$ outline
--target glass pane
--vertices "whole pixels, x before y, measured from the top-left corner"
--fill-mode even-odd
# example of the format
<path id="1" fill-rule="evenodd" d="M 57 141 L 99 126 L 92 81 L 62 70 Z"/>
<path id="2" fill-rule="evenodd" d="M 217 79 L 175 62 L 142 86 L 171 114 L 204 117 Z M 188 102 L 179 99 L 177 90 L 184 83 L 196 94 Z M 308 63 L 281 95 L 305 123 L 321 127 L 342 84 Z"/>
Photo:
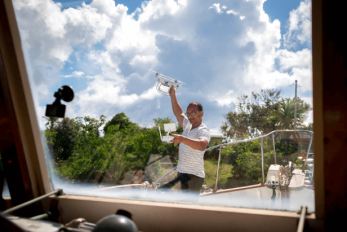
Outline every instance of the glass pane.
<path id="1" fill-rule="evenodd" d="M 13 0 L 22 42 L 23 49 L 42 137 L 51 182 L 54 189 L 62 188 L 65 193 L 72 194 L 163 201 L 286 210 L 298 210 L 302 204 L 309 205 L 309 210 L 314 212 L 313 148 L 310 144 L 312 125 L 311 5 L 310 1 L 220 1 L 135 1 L 94 0 L 90 1 L 29 1 Z M 60 100 L 66 107 L 65 118 L 45 117 L 46 106 L 50 105 L 48 112 L 56 115 L 65 108 L 57 105 L 61 86 L 71 86 L 75 94 L 73 100 L 65 98 Z M 170 85 L 175 85 L 175 94 L 180 107 L 166 95 Z M 164 142 L 175 133 L 184 136 L 179 138 L 181 145 Z M 184 123 L 180 117 L 184 111 L 189 113 L 189 122 Z M 228 142 L 220 154 L 218 145 Z M 175 127 L 165 131 L 170 123 L 175 123 Z M 295 189 L 291 186 L 295 181 L 300 185 Z M 186 195 L 187 188 L 196 192 Z M 204 139 L 210 140 L 205 154 L 206 143 Z M 189 108 L 190 103 L 196 101 L 202 104 L 195 103 Z"/>
<path id="2" fill-rule="evenodd" d="M 201 196 L 199 202 L 203 204 L 215 204 L 227 206 L 263 208 L 279 210 L 294 210 L 305 204 L 310 208 L 314 209 L 314 182 L 312 178 L 313 170 L 313 152 L 309 152 L 311 144 L 311 131 L 287 131 L 275 131 L 264 137 L 259 139 L 249 139 L 245 142 L 237 141 L 231 142 L 223 146 L 218 175 L 218 194 L 211 193 L 207 193 Z M 264 169 L 262 169 L 262 162 L 264 162 Z M 278 177 L 276 177 L 276 170 L 278 170 Z M 218 157 L 215 165 L 218 166 Z M 309 154 L 307 160 L 304 158 Z"/>

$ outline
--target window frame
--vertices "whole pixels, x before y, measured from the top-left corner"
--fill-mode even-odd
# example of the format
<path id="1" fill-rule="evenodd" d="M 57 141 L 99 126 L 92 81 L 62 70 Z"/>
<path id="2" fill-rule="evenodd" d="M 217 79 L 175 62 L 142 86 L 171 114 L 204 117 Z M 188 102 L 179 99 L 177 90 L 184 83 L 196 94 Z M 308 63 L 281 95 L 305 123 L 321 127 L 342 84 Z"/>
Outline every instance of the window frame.
<path id="1" fill-rule="evenodd" d="M 274 230 L 281 228 L 287 230 L 295 230 L 300 215 L 295 212 L 214 206 L 143 201 L 97 197 L 66 195 L 55 198 L 60 201 L 61 219 L 63 223 L 78 217 L 84 217 L 91 222 L 95 222 L 103 216 L 115 213 L 116 209 L 127 209 L 134 215 L 134 220 L 142 230 L 158 231 L 167 229 L 167 231 L 189 228 L 204 231 L 208 228 L 215 230 L 224 230 L 232 228 L 239 228 L 246 231 L 269 231 L 273 226 Z M 16 142 L 16 147 L 22 147 L 28 171 L 33 196 L 37 197 L 52 191 L 47 168 L 36 114 L 21 44 L 20 37 L 13 6 L 12 1 L 2 1 L 8 21 L 8 30 L 0 31 L 0 50 L 6 74 L 7 85 L 2 88 L 8 90 L 8 100 L 13 107 L 14 115 L 14 120 L 18 130 L 19 136 Z M 315 159 L 314 168 L 315 179 L 324 179 L 323 113 L 322 100 L 323 91 L 322 54 L 322 0 L 312 1 L 312 41 L 313 85 L 314 129 L 315 133 L 314 140 Z M 307 217 L 307 223 L 314 227 L 321 225 L 320 219 L 324 219 L 324 181 L 315 182 L 315 213 Z M 265 224 L 271 227 L 264 226 Z"/>

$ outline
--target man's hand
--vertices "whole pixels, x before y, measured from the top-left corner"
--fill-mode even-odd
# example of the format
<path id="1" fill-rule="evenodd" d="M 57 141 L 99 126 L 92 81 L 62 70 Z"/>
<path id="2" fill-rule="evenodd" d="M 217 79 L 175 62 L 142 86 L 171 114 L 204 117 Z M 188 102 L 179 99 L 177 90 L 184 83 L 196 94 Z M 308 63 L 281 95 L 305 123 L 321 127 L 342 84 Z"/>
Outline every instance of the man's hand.
<path id="1" fill-rule="evenodd" d="M 169 92 L 168 92 L 170 97 L 174 97 L 175 95 L 175 89 L 173 85 L 172 85 L 169 90 Z"/>
<path id="2" fill-rule="evenodd" d="M 175 134 L 169 134 L 174 137 L 174 139 L 170 141 L 173 143 L 177 143 L 175 144 L 181 143 L 184 139 L 185 137 L 181 135 Z"/>

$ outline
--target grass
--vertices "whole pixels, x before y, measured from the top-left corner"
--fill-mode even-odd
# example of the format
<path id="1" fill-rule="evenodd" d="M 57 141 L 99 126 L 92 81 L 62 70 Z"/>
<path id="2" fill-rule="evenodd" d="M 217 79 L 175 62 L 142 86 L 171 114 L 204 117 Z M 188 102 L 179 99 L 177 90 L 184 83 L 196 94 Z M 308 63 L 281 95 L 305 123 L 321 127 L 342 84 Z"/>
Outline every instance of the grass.
<path id="1" fill-rule="evenodd" d="M 204 184 L 210 186 L 212 189 L 215 184 L 217 167 L 218 167 L 218 161 L 212 160 L 205 160 L 204 162 L 205 176 L 205 180 Z M 232 177 L 231 170 L 233 166 L 230 164 L 222 164 L 220 165 L 218 183 L 221 184 L 225 184 L 228 180 L 228 179 Z"/>

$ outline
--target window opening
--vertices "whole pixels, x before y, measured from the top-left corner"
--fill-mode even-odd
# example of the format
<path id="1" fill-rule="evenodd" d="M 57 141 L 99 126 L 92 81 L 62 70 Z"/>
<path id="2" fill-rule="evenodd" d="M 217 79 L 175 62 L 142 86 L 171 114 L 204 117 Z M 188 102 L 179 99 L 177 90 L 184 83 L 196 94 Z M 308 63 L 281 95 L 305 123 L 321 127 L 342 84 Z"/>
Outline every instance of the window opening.
<path id="1" fill-rule="evenodd" d="M 283 5 L 281 17 L 275 14 L 278 10 L 275 1 L 258 2 L 246 1 L 237 3 L 208 1 L 201 3 L 179 1 L 155 2 L 130 1 L 130 5 L 118 4 L 113 1 L 90 1 L 85 3 L 50 1 L 31 4 L 13 0 L 25 58 L 39 122 L 50 178 L 54 189 L 62 188 L 66 194 L 71 194 L 204 204 L 287 210 L 298 210 L 302 204 L 309 205 L 309 210 L 314 211 L 314 189 L 313 170 L 314 154 L 312 141 L 311 24 L 311 1 L 289 1 Z M 184 113 L 189 102 L 200 101 L 204 107 L 204 122 L 210 130 L 210 143 L 204 155 L 204 168 L 205 176 L 198 200 L 185 196 L 178 181 L 170 191 L 163 191 L 159 188 L 177 176 L 178 145 L 162 143 L 158 127 L 164 129 L 164 124 L 177 123 L 177 134 L 184 132 L 172 112 L 170 98 L 157 92 L 157 79 L 152 69 L 185 83 L 175 91 Z M 54 91 L 64 85 L 71 86 L 75 93 L 75 99 L 67 105 L 65 118 L 44 117 L 45 106 L 52 103 Z M 297 179 L 301 184 L 295 190 L 283 191 Z M 298 97 L 294 97 L 294 84 L 297 79 Z"/>

